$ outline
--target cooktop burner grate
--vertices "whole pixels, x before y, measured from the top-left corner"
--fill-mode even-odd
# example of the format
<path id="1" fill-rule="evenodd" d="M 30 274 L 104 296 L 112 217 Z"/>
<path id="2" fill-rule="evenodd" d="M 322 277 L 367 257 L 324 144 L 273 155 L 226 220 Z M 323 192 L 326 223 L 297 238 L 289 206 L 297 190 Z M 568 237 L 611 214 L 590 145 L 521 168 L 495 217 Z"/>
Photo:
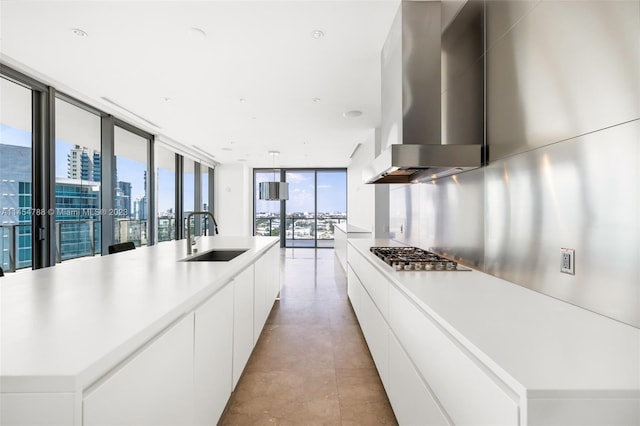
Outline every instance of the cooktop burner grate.
<path id="1" fill-rule="evenodd" d="M 455 261 L 443 257 L 431 252 L 415 247 L 371 247 L 370 251 L 389 265 L 398 271 L 469 271 L 469 269 L 462 267 Z"/>

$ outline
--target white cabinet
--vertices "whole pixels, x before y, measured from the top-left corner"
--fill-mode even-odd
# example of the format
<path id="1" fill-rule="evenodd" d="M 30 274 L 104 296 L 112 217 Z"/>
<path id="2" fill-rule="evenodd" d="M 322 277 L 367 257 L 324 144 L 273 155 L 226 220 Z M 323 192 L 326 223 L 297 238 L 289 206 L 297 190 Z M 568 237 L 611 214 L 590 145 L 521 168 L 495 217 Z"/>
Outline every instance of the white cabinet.
<path id="1" fill-rule="evenodd" d="M 361 285 L 351 266 L 347 266 L 347 293 L 353 309 L 357 317 L 361 317 L 360 310 Z"/>
<path id="2" fill-rule="evenodd" d="M 255 262 L 255 283 L 254 292 L 255 296 L 254 313 L 254 343 L 257 341 L 268 316 L 273 306 L 273 304 L 279 290 L 279 273 L 276 272 L 279 268 L 278 248 L 274 247 L 268 251 Z"/>
<path id="3" fill-rule="evenodd" d="M 364 289 L 365 289 L 386 321 L 388 317 L 388 294 L 390 283 L 388 279 L 386 278 L 367 261 L 361 254 L 350 248 L 348 249 L 348 262 L 351 266 L 353 270 L 360 280 Z"/>
<path id="4" fill-rule="evenodd" d="M 391 329 L 430 387 L 453 422 L 458 425 L 518 425 L 519 415 L 515 392 L 511 391 L 458 342 L 449 335 L 424 312 L 418 309 L 407 297 L 396 288 L 392 286 L 389 300 Z"/>
<path id="5" fill-rule="evenodd" d="M 232 391 L 232 370 L 234 285 L 227 285 L 209 299 L 195 311 L 194 374 L 195 400 L 195 419 L 197 425 L 216 425 L 222 413 Z"/>
<path id="6" fill-rule="evenodd" d="M 233 283 L 234 294 L 233 309 L 233 362 L 232 387 L 235 388 L 253 349 L 254 343 L 254 266 L 252 265 L 234 278 Z"/>
<path id="7" fill-rule="evenodd" d="M 193 357 L 194 313 L 190 313 L 180 320 L 144 347 L 119 369 L 107 376 L 98 384 L 83 395 L 83 425 L 181 425 L 193 423 Z"/>
<path id="8" fill-rule="evenodd" d="M 391 335 L 389 339 L 389 381 L 388 396 L 399 424 L 404 425 L 411 425 L 436 426 L 450 424 L 441 411 L 428 389 L 395 337 Z"/>
<path id="9" fill-rule="evenodd" d="M 388 385 L 388 345 L 389 331 L 388 326 L 376 305 L 367 292 L 365 287 L 350 267 L 348 277 L 352 295 L 357 295 L 357 303 L 354 307 L 359 323 L 373 359 L 383 384 L 387 389 Z"/>
<path id="10" fill-rule="evenodd" d="M 497 378 L 459 342 L 443 330 L 441 326 L 411 302 L 407 295 L 402 292 L 358 251 L 349 246 L 348 265 L 348 294 L 379 373 L 400 424 L 437 425 L 455 424 L 464 425 L 502 425 L 519 424 L 519 411 L 516 394 Z"/>
<path id="11" fill-rule="evenodd" d="M 334 227 L 334 249 L 335 255 L 339 263 L 343 269 L 347 270 L 347 239 L 346 224 L 339 224 Z"/>
<path id="12" fill-rule="evenodd" d="M 74 415 L 76 408 L 75 394 L 71 393 L 14 393 L 8 394 L 4 393 L 0 393 L 0 425 L 22 426 L 33 425 L 62 426 L 74 425 Z"/>

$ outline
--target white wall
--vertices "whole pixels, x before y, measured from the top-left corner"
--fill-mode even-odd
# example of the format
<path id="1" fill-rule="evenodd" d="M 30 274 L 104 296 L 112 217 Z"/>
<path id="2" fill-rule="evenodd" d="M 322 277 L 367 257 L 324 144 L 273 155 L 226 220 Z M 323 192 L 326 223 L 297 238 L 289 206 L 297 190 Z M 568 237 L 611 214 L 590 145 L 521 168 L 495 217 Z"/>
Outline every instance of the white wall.
<path id="1" fill-rule="evenodd" d="M 365 183 L 365 177 L 371 174 L 369 169 L 375 157 L 376 132 L 373 128 L 366 140 L 362 142 L 360 146 L 353 156 L 348 167 L 348 187 L 347 198 L 348 220 L 349 224 L 372 231 L 375 237 L 381 238 L 386 236 L 388 231 L 389 216 L 388 193 L 389 185 L 374 185 Z"/>
<path id="2" fill-rule="evenodd" d="M 215 168 L 215 188 L 214 213 L 218 226 L 220 235 L 233 235 L 248 236 L 252 235 L 252 176 L 251 171 L 247 166 L 241 165 L 220 165 Z"/>

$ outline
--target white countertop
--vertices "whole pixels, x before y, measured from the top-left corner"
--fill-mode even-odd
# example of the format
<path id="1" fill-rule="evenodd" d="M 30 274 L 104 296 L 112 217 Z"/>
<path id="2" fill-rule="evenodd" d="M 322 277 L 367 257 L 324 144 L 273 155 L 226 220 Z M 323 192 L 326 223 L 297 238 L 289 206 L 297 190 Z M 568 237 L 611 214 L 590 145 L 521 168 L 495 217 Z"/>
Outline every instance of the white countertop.
<path id="1" fill-rule="evenodd" d="M 607 394 L 621 397 L 640 398 L 640 329 L 633 327 L 476 270 L 468 272 L 426 271 L 395 271 L 369 251 L 370 246 L 400 246 L 401 244 L 388 240 L 359 239 L 348 242 L 429 315 L 437 321 L 479 359 L 497 373 L 501 379 L 515 390 L 530 397 L 554 397 L 561 390 L 563 397 Z"/>
<path id="2" fill-rule="evenodd" d="M 179 319 L 208 297 L 216 292 L 270 247 L 280 240 L 276 237 L 215 237 L 202 237 L 197 243 L 198 254 L 213 248 L 227 249 L 246 248 L 247 252 L 228 262 L 178 262 L 186 257 L 186 240 L 172 241 L 111 255 L 66 261 L 51 268 L 8 274 L 0 280 L 1 310 L 1 330 L 0 389 L 4 392 L 73 392 L 86 387 L 156 334 Z"/>

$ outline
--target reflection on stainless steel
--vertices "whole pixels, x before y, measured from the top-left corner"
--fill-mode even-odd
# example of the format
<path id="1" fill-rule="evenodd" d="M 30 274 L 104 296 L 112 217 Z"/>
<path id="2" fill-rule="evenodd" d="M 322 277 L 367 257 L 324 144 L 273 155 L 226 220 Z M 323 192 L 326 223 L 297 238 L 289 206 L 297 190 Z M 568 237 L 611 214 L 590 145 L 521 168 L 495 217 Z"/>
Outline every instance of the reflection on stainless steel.
<path id="1" fill-rule="evenodd" d="M 499 277 L 640 327 L 640 274 L 637 269 L 640 258 L 640 177 L 638 171 L 640 167 L 640 119 L 633 123 L 621 125 L 493 163 L 486 170 L 486 271 Z M 575 276 L 561 274 L 559 253 L 562 246 L 576 249 Z"/>
<path id="2" fill-rule="evenodd" d="M 438 253 L 510 281 L 635 326 L 640 327 L 640 154 L 640 53 L 638 49 L 640 5 L 638 1 L 536 1 L 508 2 L 496 0 L 487 3 L 487 140 L 492 161 L 487 167 L 440 180 L 433 184 L 395 185 L 390 188 L 390 227 L 393 239 L 420 247 L 429 247 Z M 576 250 L 575 275 L 560 274 L 560 251 L 562 247 Z"/>
<path id="3" fill-rule="evenodd" d="M 392 239 L 420 247 L 430 247 L 433 251 L 507 280 L 633 325 L 640 328 L 640 274 L 637 269 L 640 256 L 640 143 L 640 120 L 628 123 L 498 161 L 485 168 L 460 175 L 456 182 L 450 178 L 431 184 L 392 186 L 390 193 Z M 560 250 L 564 247 L 574 248 L 576 255 L 575 276 L 560 273 Z"/>
<path id="4" fill-rule="evenodd" d="M 380 130 L 382 151 L 373 162 L 371 176 L 367 176 L 367 182 L 388 184 L 411 183 L 444 177 L 467 170 L 476 169 L 484 163 L 483 136 L 483 84 L 482 73 L 466 73 L 463 78 L 456 75 L 469 67 L 468 53 L 482 55 L 482 33 L 483 13 L 483 2 L 471 2 L 472 6 L 464 6 L 458 17 L 467 17 L 460 27 L 457 17 L 442 36 L 441 31 L 441 2 L 417 1 L 402 1 L 382 51 L 382 114 Z M 447 127 L 450 137 L 442 141 L 442 69 L 447 77 L 449 70 L 454 78 L 466 83 L 460 86 L 453 81 L 447 96 L 453 94 L 464 97 L 443 103 L 449 110 Z M 441 66 L 443 46 L 447 52 L 444 56 L 449 62 Z M 472 64 L 478 60 L 476 56 L 470 59 Z M 464 126 L 460 126 L 460 119 L 466 122 Z M 446 45 L 442 45 L 441 40 L 447 41 Z M 468 28 L 469 23 L 477 24 Z"/>
<path id="5" fill-rule="evenodd" d="M 442 35 L 442 143 L 447 145 L 456 144 L 474 144 L 480 147 L 484 142 L 484 2 L 475 0 L 466 3 L 454 21 Z"/>
<path id="6" fill-rule="evenodd" d="M 526 3 L 512 10 L 526 15 L 510 31 L 497 40 L 493 38 L 487 56 L 487 125 L 490 160 L 494 161 L 509 155 L 557 142 L 640 117 L 640 80 L 638 74 L 640 59 L 638 44 L 640 33 L 638 1 L 613 1 L 541 1 L 529 10 Z M 501 24 L 500 20 L 510 19 L 508 7 L 502 2 L 488 2 L 487 19 L 490 34 L 494 37 L 491 27 L 504 28 L 508 23 Z"/>
<path id="7" fill-rule="evenodd" d="M 453 178 L 442 179 L 433 184 L 393 186 L 390 193 L 390 206 L 392 238 L 406 244 L 429 248 L 439 254 L 457 259 L 460 263 L 484 270 L 484 169 L 467 172 Z"/>

